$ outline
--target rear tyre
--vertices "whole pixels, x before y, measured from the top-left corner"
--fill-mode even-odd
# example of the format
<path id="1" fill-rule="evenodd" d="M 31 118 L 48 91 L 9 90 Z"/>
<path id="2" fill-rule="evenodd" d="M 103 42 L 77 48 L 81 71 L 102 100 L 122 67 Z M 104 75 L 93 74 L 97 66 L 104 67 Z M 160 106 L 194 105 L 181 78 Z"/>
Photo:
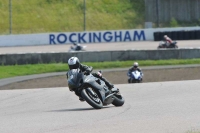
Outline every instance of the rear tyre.
<path id="1" fill-rule="evenodd" d="M 83 89 L 81 93 L 82 97 L 84 98 L 86 102 L 96 109 L 101 109 L 103 106 L 102 102 L 98 96 L 92 89 L 93 88 L 86 88 L 88 89 Z M 92 91 L 93 93 L 94 94 L 91 93 Z M 91 90 L 88 90 L 89 89 Z"/>
<path id="2" fill-rule="evenodd" d="M 113 98 L 114 96 L 114 101 L 111 103 L 115 106 L 122 106 L 124 103 L 125 102 L 124 98 L 120 95 L 114 95 Z"/>

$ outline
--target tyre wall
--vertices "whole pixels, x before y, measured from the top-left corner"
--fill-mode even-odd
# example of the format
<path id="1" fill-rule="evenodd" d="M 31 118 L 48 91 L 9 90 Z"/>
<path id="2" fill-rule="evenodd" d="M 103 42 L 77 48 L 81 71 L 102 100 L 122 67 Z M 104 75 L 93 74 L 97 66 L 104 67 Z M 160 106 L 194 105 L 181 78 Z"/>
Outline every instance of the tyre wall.
<path id="1" fill-rule="evenodd" d="M 163 40 L 163 36 L 166 35 L 167 35 L 173 40 L 199 40 L 200 38 L 200 30 L 182 30 L 178 31 L 170 31 L 158 32 L 154 32 L 154 41 L 159 41 Z"/>
<path id="2" fill-rule="evenodd" d="M 63 53 L 39 53 L 19 54 L 4 54 L 0 55 L 0 61 L 1 65 L 13 65 L 17 64 L 19 65 L 28 64 L 49 63 L 61 63 L 59 62 L 67 63 L 68 59 L 73 56 L 74 56 L 78 57 L 81 61 L 82 62 L 96 62 L 111 61 L 115 61 L 136 60 L 149 60 L 170 59 L 185 59 L 200 58 L 200 49 L 174 49 L 168 50 L 164 49 L 162 50 L 130 50 L 110 51 L 106 51 L 76 52 L 71 53 L 67 52 Z"/>

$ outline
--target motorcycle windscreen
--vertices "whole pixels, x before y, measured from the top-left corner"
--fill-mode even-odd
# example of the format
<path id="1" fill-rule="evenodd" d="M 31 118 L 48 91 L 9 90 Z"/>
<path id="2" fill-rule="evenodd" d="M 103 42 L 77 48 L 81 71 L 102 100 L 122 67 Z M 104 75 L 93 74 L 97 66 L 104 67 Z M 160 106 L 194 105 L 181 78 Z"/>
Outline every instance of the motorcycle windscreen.
<path id="1" fill-rule="evenodd" d="M 133 78 L 138 79 L 140 76 L 140 72 L 138 71 L 134 71 L 131 73 Z"/>
<path id="2" fill-rule="evenodd" d="M 81 85 L 81 81 L 83 77 L 83 73 L 79 70 L 81 69 L 70 69 L 72 70 L 68 71 L 68 86 L 70 83 L 70 86 L 74 87 L 72 88 L 77 88 Z"/>

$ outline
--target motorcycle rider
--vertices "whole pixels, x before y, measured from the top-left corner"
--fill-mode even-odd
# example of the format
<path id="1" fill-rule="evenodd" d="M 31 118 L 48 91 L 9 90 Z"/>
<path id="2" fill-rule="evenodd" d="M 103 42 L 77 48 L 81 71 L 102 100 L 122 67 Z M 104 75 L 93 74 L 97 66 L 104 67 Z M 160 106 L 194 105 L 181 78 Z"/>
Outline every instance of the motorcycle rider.
<path id="1" fill-rule="evenodd" d="M 139 66 L 138 62 L 134 62 L 133 66 L 129 69 L 129 72 L 131 72 L 135 70 L 139 70 L 137 71 L 141 72 L 141 69 L 137 66 Z"/>
<path id="2" fill-rule="evenodd" d="M 168 48 L 173 42 L 171 38 L 170 38 L 166 35 L 164 35 L 164 39 L 165 43 L 167 46 Z"/>
<path id="3" fill-rule="evenodd" d="M 92 72 L 93 68 L 86 65 L 80 63 L 79 59 L 76 57 L 71 57 L 68 61 L 68 65 L 70 70 L 72 69 L 76 69 L 78 68 L 83 72 L 86 74 L 90 74 Z M 103 77 L 101 71 L 96 72 L 98 73 L 92 73 L 93 76 L 98 78 L 104 81 L 106 85 L 109 89 L 110 91 L 114 86 L 114 85 L 110 83 L 107 79 Z M 78 97 L 79 95 L 79 100 L 81 101 L 85 101 L 84 100 L 81 96 L 80 92 L 76 91 L 75 92 L 75 93 Z M 68 75 L 67 73 L 67 77 L 68 79 Z"/>
<path id="4" fill-rule="evenodd" d="M 139 66 L 139 63 L 138 62 L 134 62 L 132 67 L 128 70 L 128 74 L 129 74 L 134 71 L 137 70 L 142 73 L 141 69 L 137 66 Z M 128 82 L 130 82 L 130 78 L 129 77 Z"/>

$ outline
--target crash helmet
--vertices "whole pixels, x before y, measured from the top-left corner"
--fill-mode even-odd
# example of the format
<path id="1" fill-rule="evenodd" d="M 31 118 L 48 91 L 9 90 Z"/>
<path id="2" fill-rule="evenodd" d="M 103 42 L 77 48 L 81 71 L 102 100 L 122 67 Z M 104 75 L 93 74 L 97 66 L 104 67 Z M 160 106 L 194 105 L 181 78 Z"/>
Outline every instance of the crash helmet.
<path id="1" fill-rule="evenodd" d="M 139 66 L 138 62 L 134 62 L 133 67 L 136 68 Z"/>
<path id="2" fill-rule="evenodd" d="M 164 35 L 165 40 L 168 36 L 166 35 Z"/>
<path id="3" fill-rule="evenodd" d="M 78 69 L 80 66 L 80 62 L 78 58 L 76 57 L 71 57 L 68 61 L 68 65 L 70 70 L 73 69 Z"/>

